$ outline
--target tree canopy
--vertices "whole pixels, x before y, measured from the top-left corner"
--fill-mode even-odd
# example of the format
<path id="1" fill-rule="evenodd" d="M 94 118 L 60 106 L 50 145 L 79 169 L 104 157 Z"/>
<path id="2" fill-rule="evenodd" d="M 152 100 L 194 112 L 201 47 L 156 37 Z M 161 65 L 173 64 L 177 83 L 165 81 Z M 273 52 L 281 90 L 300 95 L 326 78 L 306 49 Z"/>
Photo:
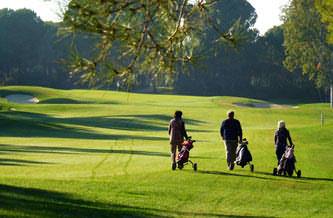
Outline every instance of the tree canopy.
<path id="1" fill-rule="evenodd" d="M 315 2 L 318 10 L 321 15 L 322 21 L 327 24 L 327 26 L 328 34 L 327 39 L 330 44 L 333 44 L 333 1 L 323 0 L 316 0 Z"/>
<path id="2" fill-rule="evenodd" d="M 274 98 L 293 98 L 320 99 L 317 92 L 323 89 L 316 89 L 311 81 L 301 75 L 300 69 L 290 73 L 284 68 L 282 62 L 285 58 L 283 45 L 284 39 L 283 26 L 276 27 L 267 32 L 264 36 L 259 36 L 257 31 L 251 28 L 255 21 L 256 16 L 254 8 L 244 0 L 221 0 L 215 5 L 215 10 L 209 12 L 212 19 L 216 20 L 222 30 L 228 30 L 228 26 L 235 22 L 247 28 L 245 33 L 247 40 L 235 49 L 231 47 L 229 42 L 223 43 L 213 40 L 218 35 L 212 26 L 206 26 L 203 34 L 197 37 L 199 44 L 193 53 L 193 57 L 201 57 L 197 64 L 188 63 L 185 68 L 178 66 L 177 71 L 184 71 L 174 75 L 174 80 L 173 86 L 166 89 L 160 86 L 166 85 L 164 74 L 140 72 L 135 74 L 135 82 L 131 87 L 131 91 L 142 92 L 160 92 L 171 91 L 178 94 L 201 95 L 226 95 L 243 96 L 269 99 Z M 88 88 L 88 84 L 76 83 L 81 75 L 70 75 L 64 64 L 59 64 L 62 59 L 67 60 L 70 54 L 68 49 L 73 42 L 77 45 L 77 49 L 83 57 L 89 57 L 97 39 L 85 34 L 76 34 L 74 38 L 56 35 L 61 24 L 41 21 L 34 12 L 27 10 L 15 10 L 1 9 L 0 13 L 0 50 L 1 54 L 0 65 L 0 77 L 2 85 L 35 85 L 59 88 Z M 106 86 L 97 86 L 100 88 L 117 89 L 116 82 Z"/>
<path id="3" fill-rule="evenodd" d="M 304 74 L 308 75 L 310 79 L 316 82 L 317 86 L 321 87 L 326 86 L 329 82 L 333 81 L 333 58 L 332 47 L 328 45 L 326 40 L 327 34 L 326 25 L 321 21 L 321 17 L 315 6 L 315 0 L 293 0 L 288 8 L 285 9 L 284 20 L 284 35 L 285 41 L 284 41 L 286 57 L 284 63 L 287 68 L 291 71 L 295 71 L 297 69 L 301 69 Z"/>
<path id="4" fill-rule="evenodd" d="M 187 62 L 196 61 L 193 50 L 201 44 L 198 36 L 203 35 L 206 26 L 211 26 L 216 33 L 214 40 L 234 43 L 240 38 L 241 26 L 237 24 L 230 28 L 222 28 L 219 22 L 209 15 L 219 0 L 199 0 L 195 1 L 183 0 L 126 0 L 122 1 L 114 0 L 71 0 L 64 16 L 65 31 L 73 33 L 82 32 L 91 34 L 97 41 L 96 51 L 87 56 L 78 55 L 74 57 L 71 67 L 74 73 L 83 73 L 82 80 L 93 81 L 97 78 L 98 82 L 119 78 L 128 82 L 138 73 L 164 73 L 171 81 L 176 68 Z"/>

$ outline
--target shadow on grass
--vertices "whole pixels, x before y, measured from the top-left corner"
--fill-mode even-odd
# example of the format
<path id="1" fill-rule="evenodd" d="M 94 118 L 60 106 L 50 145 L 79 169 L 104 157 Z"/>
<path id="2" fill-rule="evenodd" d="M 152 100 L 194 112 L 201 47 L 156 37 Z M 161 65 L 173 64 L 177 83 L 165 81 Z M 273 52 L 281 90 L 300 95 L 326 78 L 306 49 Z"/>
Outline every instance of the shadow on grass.
<path id="1" fill-rule="evenodd" d="M 119 102 L 113 101 L 99 101 L 83 100 L 79 100 L 68 98 L 50 98 L 52 99 L 48 99 L 40 101 L 39 104 L 119 104 Z"/>
<path id="2" fill-rule="evenodd" d="M 255 172 L 250 175 L 246 175 L 234 173 L 230 173 L 221 171 L 215 171 L 201 170 L 203 171 L 198 171 L 198 173 L 207 174 L 216 175 L 229 176 L 242 177 L 253 178 L 267 180 L 274 180 L 273 178 L 265 177 L 255 176 L 256 172 Z"/>
<path id="3" fill-rule="evenodd" d="M 0 165 L 5 166 L 23 166 L 35 164 L 50 164 L 49 162 L 45 162 L 35 161 L 27 160 L 11 159 L 6 159 L 0 158 Z"/>
<path id="4" fill-rule="evenodd" d="M 297 178 L 295 179 L 304 180 L 319 181 L 326 181 L 333 182 L 333 179 L 331 178 L 321 178 L 307 177 L 300 177 L 302 178 Z"/>
<path id="5" fill-rule="evenodd" d="M 0 154 L 26 153 L 43 154 L 115 154 L 134 155 L 147 156 L 170 157 L 170 153 L 166 152 L 151 151 L 137 150 L 111 149 L 106 149 L 84 148 L 66 147 L 44 146 L 30 146 L 16 145 L 0 144 Z M 26 164 L 50 164 L 47 162 L 38 162 L 30 161 L 32 162 L 27 161 Z M 209 157 L 191 156 L 191 158 L 204 159 L 210 159 Z M 7 159 L 8 165 L 14 165 L 15 160 L 11 161 Z M 0 165 L 7 165 L 3 159 L 0 159 Z M 15 165 L 20 165 L 18 160 Z M 23 159 L 21 165 L 25 163 Z"/>
<path id="6" fill-rule="evenodd" d="M 90 201 L 78 198 L 69 194 L 58 192 L 40 189 L 20 187 L 8 185 L 0 185 L 0 197 L 1 201 L 0 208 L 0 217 L 17 217 L 21 216 L 28 217 L 100 217 L 163 217 L 173 217 L 190 216 L 211 217 L 252 218 L 261 216 L 246 216 L 228 215 L 213 213 L 205 213 L 174 211 L 150 208 L 143 208 L 117 204 Z"/>
<path id="7" fill-rule="evenodd" d="M 307 177 L 303 177 L 303 176 L 300 178 L 296 178 L 298 177 L 294 174 L 292 175 L 295 175 L 290 177 L 288 176 L 273 176 L 273 174 L 272 173 L 256 171 L 255 173 L 265 175 L 271 176 L 277 178 L 287 178 L 294 179 L 300 181 L 326 181 L 333 182 L 333 179 L 331 178 L 323 178 Z"/>
<path id="8" fill-rule="evenodd" d="M 39 153 L 62 154 L 66 154 L 89 153 L 96 153 L 103 154 L 107 153 L 114 154 L 123 154 L 136 155 L 151 156 L 170 157 L 170 154 L 166 152 L 145 151 L 141 150 L 123 150 L 105 149 L 83 148 L 68 147 L 40 146 L 26 146 L 16 145 L 0 144 L 0 153 Z M 0 158 L 0 162 L 1 164 L 1 160 Z"/>
<path id="9" fill-rule="evenodd" d="M 0 114 L 0 126 L 2 130 L 0 136 L 25 137 L 45 137 L 68 138 L 93 139 L 123 140 L 137 139 L 140 140 L 167 140 L 167 137 L 145 136 L 139 136 L 116 134 L 103 134 L 91 131 L 78 127 L 68 126 L 69 124 L 99 127 L 114 129 L 118 129 L 144 131 L 149 129 L 153 131 L 163 129 L 160 127 L 156 127 L 138 123 L 129 119 L 127 120 L 115 120 L 103 118 L 55 118 L 40 114 L 21 112 L 4 112 Z"/>
<path id="10" fill-rule="evenodd" d="M 167 123 L 172 119 L 172 116 L 169 116 L 161 114 L 140 114 L 138 115 L 120 115 L 118 116 L 125 117 L 132 117 L 140 119 L 149 120 L 158 120 Z M 184 119 L 187 125 L 198 125 L 206 123 L 205 121 L 198 120 L 192 119 L 188 119 L 186 118 Z"/>
<path id="11" fill-rule="evenodd" d="M 113 116 L 108 117 L 104 116 L 96 117 L 85 117 L 61 118 L 51 117 L 43 114 L 23 112 L 15 112 L 4 112 L 0 113 L 0 127 L 3 127 L 0 136 L 27 137 L 48 137 L 71 138 L 96 139 L 117 139 L 122 140 L 131 139 L 154 140 L 166 140 L 166 137 L 146 136 L 115 135 L 109 134 L 102 134 L 84 129 L 83 127 L 92 127 L 131 131 L 135 132 L 146 131 L 150 131 L 154 132 L 159 131 L 163 131 L 167 132 L 167 125 L 156 124 L 156 120 L 162 120 L 164 121 L 170 118 L 164 115 L 135 115 Z M 190 130 L 193 132 L 208 132 L 205 130 Z M 189 121 L 193 123 L 199 123 L 202 121 L 193 120 Z M 75 127 L 72 125 L 81 126 L 81 127 Z"/>
<path id="12" fill-rule="evenodd" d="M 125 205 L 99 203 L 76 198 L 68 194 L 40 189 L 18 187 L 7 185 L 0 185 L 0 199 L 1 197 L 0 211 L 6 211 L 11 212 L 15 211 L 15 213 L 12 217 L 24 216 L 25 217 L 162 217 L 154 214 L 148 210 L 140 208 L 124 206 Z M 12 216 L 8 215 L 6 216 L 10 217 Z"/>

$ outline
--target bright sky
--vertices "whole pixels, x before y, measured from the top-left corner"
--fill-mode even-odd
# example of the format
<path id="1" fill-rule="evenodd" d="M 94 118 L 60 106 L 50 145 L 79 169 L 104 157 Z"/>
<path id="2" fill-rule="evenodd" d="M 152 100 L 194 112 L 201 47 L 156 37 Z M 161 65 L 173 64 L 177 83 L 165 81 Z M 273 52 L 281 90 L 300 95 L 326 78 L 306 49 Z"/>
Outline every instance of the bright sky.
<path id="1" fill-rule="evenodd" d="M 258 15 L 256 25 L 255 23 L 255 28 L 259 29 L 260 33 L 262 34 L 266 32 L 269 29 L 274 26 L 282 24 L 282 22 L 280 19 L 281 9 L 286 5 L 288 5 L 290 0 L 248 0 L 249 3 L 255 8 L 257 15 Z"/>
<path id="2" fill-rule="evenodd" d="M 47 21 L 60 21 L 60 16 L 59 18 L 58 12 L 60 8 L 58 4 L 59 0 L 0 0 L 0 8 L 9 8 L 17 10 L 15 9 L 27 8 L 32 10 L 36 12 L 36 13 L 42 20 Z"/>
<path id="3" fill-rule="evenodd" d="M 255 8 L 258 15 L 257 22 L 255 26 L 260 32 L 262 34 L 275 25 L 278 25 L 282 23 L 280 20 L 280 15 L 282 6 L 288 4 L 289 0 L 248 0 L 253 6 Z M 0 0 L 0 8 L 13 8 L 11 9 L 28 8 L 34 10 L 41 19 L 45 21 L 59 21 L 60 19 L 57 14 L 60 8 L 58 2 L 61 2 L 58 0 Z"/>

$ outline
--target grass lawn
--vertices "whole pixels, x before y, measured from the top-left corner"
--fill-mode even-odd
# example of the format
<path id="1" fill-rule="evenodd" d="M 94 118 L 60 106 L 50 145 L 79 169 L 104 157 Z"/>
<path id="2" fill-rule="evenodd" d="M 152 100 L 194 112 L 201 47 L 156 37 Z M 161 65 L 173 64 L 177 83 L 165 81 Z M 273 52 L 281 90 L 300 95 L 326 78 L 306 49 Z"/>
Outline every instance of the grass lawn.
<path id="1" fill-rule="evenodd" d="M 1 98 L 0 129 L 0 217 L 333 217 L 333 110 L 326 104 L 301 104 L 296 107 L 264 108 L 238 107 L 232 103 L 242 103 L 250 105 L 257 100 L 231 97 L 200 97 L 138 94 L 107 91 L 67 90 L 69 91 L 32 87 L 1 87 L 0 92 L 1 97 L 15 93 L 30 94 L 39 98 L 40 103 L 32 105 L 8 103 Z M 236 118 L 241 121 L 244 135 L 249 141 L 249 147 L 254 159 L 255 172 L 251 173 L 248 166 L 244 168 L 236 167 L 234 171 L 227 171 L 224 146 L 219 135 L 219 127 L 228 109 L 236 109 Z M 197 141 L 191 153 L 191 159 L 198 163 L 198 171 L 194 172 L 190 165 L 181 170 L 171 171 L 167 130 L 169 120 L 176 109 L 182 110 L 189 134 Z M 276 163 L 273 141 L 273 136 L 277 123 L 281 119 L 285 120 L 296 147 L 295 152 L 298 161 L 296 167 L 302 170 L 302 178 L 290 177 L 275 177 L 271 175 Z M 320 117 L 322 111 L 325 115 L 325 123 L 321 128 Z"/>

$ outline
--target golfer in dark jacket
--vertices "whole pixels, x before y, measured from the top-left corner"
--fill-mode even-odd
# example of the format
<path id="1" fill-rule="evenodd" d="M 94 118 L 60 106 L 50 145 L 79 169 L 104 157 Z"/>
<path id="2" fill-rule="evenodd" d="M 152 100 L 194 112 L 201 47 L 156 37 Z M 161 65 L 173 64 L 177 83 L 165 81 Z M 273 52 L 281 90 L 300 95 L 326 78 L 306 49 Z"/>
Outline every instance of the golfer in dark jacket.
<path id="1" fill-rule="evenodd" d="M 278 161 L 278 165 L 288 145 L 287 140 L 289 141 L 289 146 L 293 145 L 288 129 L 287 129 L 284 121 L 282 120 L 278 122 L 278 128 L 275 133 L 274 138 L 275 145 L 276 155 Z"/>
<path id="2" fill-rule="evenodd" d="M 228 119 L 224 120 L 221 125 L 220 132 L 221 137 L 224 141 L 226 152 L 227 163 L 230 170 L 233 170 L 234 166 L 234 162 L 236 158 L 236 150 L 238 145 L 238 141 L 240 144 L 242 141 L 242 130 L 240 122 L 236 119 L 234 119 L 234 111 L 227 111 Z"/>

